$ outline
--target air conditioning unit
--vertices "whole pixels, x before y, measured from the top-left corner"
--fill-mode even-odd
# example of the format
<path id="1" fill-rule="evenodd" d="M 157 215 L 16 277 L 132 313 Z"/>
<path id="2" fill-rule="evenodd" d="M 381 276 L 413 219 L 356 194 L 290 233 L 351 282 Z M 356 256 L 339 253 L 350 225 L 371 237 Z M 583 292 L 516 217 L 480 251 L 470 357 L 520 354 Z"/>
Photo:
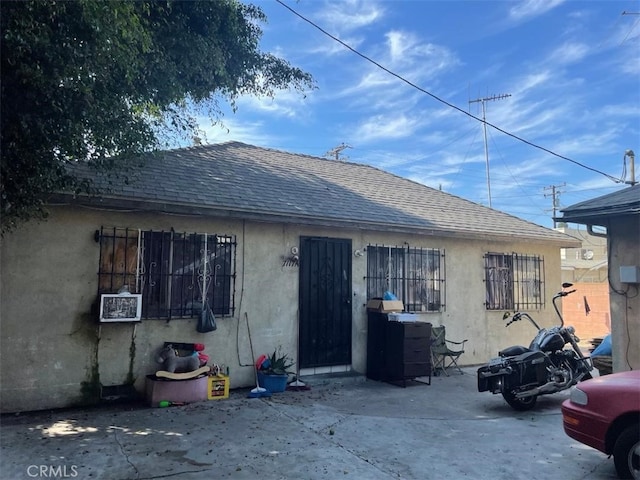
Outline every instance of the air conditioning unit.
<path id="1" fill-rule="evenodd" d="M 142 294 L 134 294 L 127 293 L 123 294 L 101 294 L 100 315 L 99 322 L 104 323 L 129 322 L 137 322 L 141 320 L 142 298 Z"/>
<path id="2" fill-rule="evenodd" d="M 582 249 L 582 259 L 587 260 L 591 260 L 594 258 L 594 254 L 593 250 L 587 249 Z"/>

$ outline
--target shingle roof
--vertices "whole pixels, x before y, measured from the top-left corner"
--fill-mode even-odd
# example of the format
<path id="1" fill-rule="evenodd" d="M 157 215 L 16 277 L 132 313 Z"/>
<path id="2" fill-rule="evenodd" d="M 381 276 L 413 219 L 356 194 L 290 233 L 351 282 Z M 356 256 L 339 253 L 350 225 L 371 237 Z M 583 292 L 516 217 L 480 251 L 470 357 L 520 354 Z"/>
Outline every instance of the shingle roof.
<path id="1" fill-rule="evenodd" d="M 557 220 L 582 224 L 604 225 L 607 218 L 614 216 L 640 215 L 640 183 L 636 185 L 593 199 L 575 204 L 562 210 L 563 216 Z"/>
<path id="2" fill-rule="evenodd" d="M 517 239 L 558 243 L 564 246 L 576 246 L 576 241 L 567 235 L 366 165 L 309 156 L 262 148 L 237 142 L 193 147 L 167 151 L 149 161 L 130 185 L 116 184 L 98 199 L 82 198 L 75 201 L 110 207 L 225 216 L 296 223 L 474 238 L 485 236 L 498 239 Z M 104 179 L 96 179 L 97 184 L 105 185 Z"/>

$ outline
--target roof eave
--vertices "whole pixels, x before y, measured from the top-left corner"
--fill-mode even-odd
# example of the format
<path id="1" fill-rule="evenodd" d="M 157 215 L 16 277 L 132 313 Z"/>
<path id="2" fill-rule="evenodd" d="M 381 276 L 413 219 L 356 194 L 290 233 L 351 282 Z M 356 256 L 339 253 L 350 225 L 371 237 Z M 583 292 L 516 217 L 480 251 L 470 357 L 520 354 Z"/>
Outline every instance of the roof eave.
<path id="1" fill-rule="evenodd" d="M 230 218 L 260 222 L 295 224 L 299 225 L 343 228 L 394 233 L 401 233 L 475 240 L 480 236 L 494 240 L 507 242 L 520 241 L 531 243 L 544 243 L 567 248 L 579 247 L 582 243 L 569 237 L 566 239 L 544 238 L 507 233 L 491 233 L 448 229 L 444 228 L 431 228 L 420 226 L 401 225 L 373 220 L 369 221 L 342 219 L 331 217 L 312 216 L 301 214 L 296 215 L 225 207 L 218 207 L 176 203 L 156 202 L 145 200 L 136 200 L 105 196 L 76 196 L 69 194 L 57 194 L 50 198 L 49 205 L 75 205 L 97 209 L 156 213 L 200 217 L 207 216 L 222 218 Z"/>

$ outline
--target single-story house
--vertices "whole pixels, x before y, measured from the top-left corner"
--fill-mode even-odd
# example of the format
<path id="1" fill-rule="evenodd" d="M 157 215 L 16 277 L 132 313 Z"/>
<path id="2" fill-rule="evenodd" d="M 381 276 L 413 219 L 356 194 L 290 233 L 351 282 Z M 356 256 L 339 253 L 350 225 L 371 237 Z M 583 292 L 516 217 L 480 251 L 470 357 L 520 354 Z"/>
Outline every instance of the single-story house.
<path id="1" fill-rule="evenodd" d="M 593 226 L 606 228 L 608 275 L 611 327 L 613 372 L 640 369 L 640 184 L 635 184 L 622 190 L 573 205 L 561 210 L 562 216 L 556 219 L 563 222 L 587 225 L 589 232 L 594 232 Z"/>
<path id="2" fill-rule="evenodd" d="M 95 181 L 107 189 L 98 196 L 52 195 L 48 221 L 28 223 L 3 238 L 1 248 L 1 400 L 3 412 L 52 408 L 99 402 L 131 387 L 143 392 L 146 376 L 159 369 L 153 357 L 164 342 L 203 343 L 212 363 L 229 368 L 231 388 L 255 386 L 254 358 L 279 348 L 293 356 L 302 375 L 348 371 L 367 372 L 367 301 L 391 290 L 422 321 L 446 326 L 448 339 L 468 339 L 460 364 L 482 364 L 507 345 L 529 343 L 535 332 L 523 322 L 504 329 L 503 312 L 516 309 L 530 311 L 543 326 L 557 322 L 550 298 L 561 286 L 560 248 L 580 246 L 572 237 L 366 165 L 278 151 L 235 142 L 166 151 L 152 158 L 126 182 L 111 182 L 98 176 Z M 196 331 L 203 303 L 214 313 L 217 329 L 204 334 Z M 126 287 L 136 300 L 124 306 L 104 298 Z M 131 317 L 140 321 L 98 321 Z"/>

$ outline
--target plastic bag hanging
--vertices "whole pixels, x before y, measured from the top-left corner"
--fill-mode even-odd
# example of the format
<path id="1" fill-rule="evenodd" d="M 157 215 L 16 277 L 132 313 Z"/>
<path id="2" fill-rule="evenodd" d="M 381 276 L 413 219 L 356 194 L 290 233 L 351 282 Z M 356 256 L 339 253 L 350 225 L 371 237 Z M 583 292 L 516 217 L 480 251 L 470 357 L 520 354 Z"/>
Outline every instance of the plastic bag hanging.
<path id="1" fill-rule="evenodd" d="M 200 314 L 197 326 L 197 332 L 202 333 L 206 333 L 214 331 L 218 328 L 215 322 L 215 317 L 212 310 L 209 306 L 208 302 L 206 302 Z"/>

